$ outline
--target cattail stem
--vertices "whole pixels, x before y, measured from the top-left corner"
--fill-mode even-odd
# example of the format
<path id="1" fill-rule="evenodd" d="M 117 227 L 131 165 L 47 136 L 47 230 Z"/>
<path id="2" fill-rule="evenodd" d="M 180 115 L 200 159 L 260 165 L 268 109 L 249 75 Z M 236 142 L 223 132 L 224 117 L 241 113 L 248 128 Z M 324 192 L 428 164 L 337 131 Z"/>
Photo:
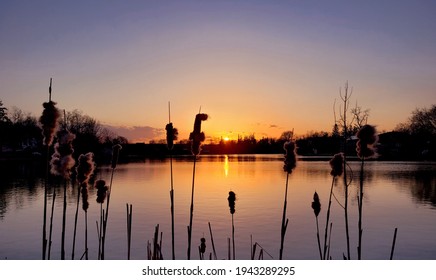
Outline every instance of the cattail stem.
<path id="1" fill-rule="evenodd" d="M 393 260 L 394 249 L 395 247 L 397 232 L 398 228 L 395 228 L 393 240 L 392 247 L 391 246 L 390 260 Z"/>
<path id="2" fill-rule="evenodd" d="M 188 242 L 187 259 L 190 260 L 191 254 L 191 250 L 192 230 L 193 215 L 194 207 L 194 195 L 195 181 L 195 177 L 196 163 L 197 157 L 198 156 L 194 155 L 193 168 L 192 184 L 191 195 L 190 215 L 190 223 L 188 227 Z"/>
<path id="3" fill-rule="evenodd" d="M 289 220 L 286 217 L 287 200 L 288 188 L 289 176 L 289 172 L 287 172 L 286 180 L 285 195 L 284 202 L 282 219 L 281 230 L 281 243 L 279 255 L 279 259 L 282 260 L 283 254 L 284 240 Z"/>
<path id="4" fill-rule="evenodd" d="M 217 260 L 217 256 L 215 248 L 213 235 L 211 226 L 210 222 L 208 222 L 209 230 L 211 238 L 212 247 L 214 256 L 214 259 Z"/>
<path id="5" fill-rule="evenodd" d="M 50 224 L 49 234 L 48 249 L 48 254 L 47 259 L 50 260 L 51 253 L 52 237 L 53 222 L 54 210 L 55 204 L 56 192 L 54 189 L 53 194 L 53 198 L 51 211 Z"/>
<path id="6" fill-rule="evenodd" d="M 89 259 L 88 250 L 88 218 L 87 211 L 85 211 L 85 259 L 87 260 Z"/>
<path id="7" fill-rule="evenodd" d="M 360 185 L 358 201 L 358 217 L 359 215 L 358 222 L 358 260 L 361 260 L 362 244 L 362 235 L 363 231 L 362 226 L 362 220 L 363 200 L 363 196 L 364 192 L 363 191 L 363 185 L 364 165 L 364 160 L 363 156 L 361 160 L 360 177 Z"/>
<path id="8" fill-rule="evenodd" d="M 67 182 L 65 178 L 64 183 L 64 188 L 63 193 L 64 191 L 63 210 L 62 227 L 61 246 L 61 260 L 65 260 L 65 237 L 66 219 L 67 201 Z"/>
<path id="9" fill-rule="evenodd" d="M 47 149 L 46 156 L 47 160 L 46 161 L 46 177 L 44 185 L 44 199 L 43 220 L 43 226 L 42 247 L 42 259 L 44 260 L 46 259 L 47 243 L 46 222 L 47 224 L 47 206 L 48 186 L 49 171 L 50 153 L 50 149 L 49 145 L 47 145 Z"/>
<path id="10" fill-rule="evenodd" d="M 333 176 L 332 181 L 329 198 L 329 202 L 326 217 L 326 222 L 324 236 L 324 247 L 322 259 L 326 260 L 327 258 L 327 249 L 328 247 L 327 242 L 328 232 L 328 228 L 330 217 L 330 213 L 332 200 L 333 188 L 335 182 L 336 176 Z"/>
<path id="11" fill-rule="evenodd" d="M 107 200 L 105 216 L 103 220 L 103 226 L 102 224 L 103 229 L 102 233 L 101 252 L 101 259 L 104 260 L 105 258 L 105 248 L 106 230 L 107 226 L 109 209 L 110 201 L 111 191 L 113 180 L 115 169 L 115 167 L 112 167 L 112 169 L 110 181 L 109 190 L 107 194 Z"/>
<path id="12" fill-rule="evenodd" d="M 232 215 L 232 242 L 233 260 L 237 259 L 235 257 L 235 233 L 234 220 L 234 216 L 232 213 L 231 217 Z"/>
<path id="13" fill-rule="evenodd" d="M 170 172 L 171 188 L 170 192 L 171 210 L 171 222 L 172 236 L 171 234 L 172 242 L 172 259 L 175 260 L 175 229 L 174 210 L 174 197 L 173 178 L 173 159 L 171 151 L 170 154 Z"/>
<path id="14" fill-rule="evenodd" d="M 80 185 L 79 188 L 79 192 L 78 190 L 77 200 L 75 216 L 75 220 L 73 234 L 72 252 L 72 256 L 71 259 L 74 260 L 75 256 L 75 249 L 76 233 L 77 229 L 78 215 L 80 199 L 80 195 L 81 191 L 80 190 Z"/>
<path id="15" fill-rule="evenodd" d="M 127 246 L 128 250 L 127 255 L 127 259 L 130 260 L 131 250 L 131 240 L 132 230 L 131 232 L 132 224 L 132 204 L 126 204 L 127 216 Z"/>
<path id="16" fill-rule="evenodd" d="M 318 218 L 316 215 L 316 221 L 317 233 L 317 237 L 318 247 L 321 261 L 323 259 L 323 255 L 322 253 L 320 240 L 319 227 Z"/>

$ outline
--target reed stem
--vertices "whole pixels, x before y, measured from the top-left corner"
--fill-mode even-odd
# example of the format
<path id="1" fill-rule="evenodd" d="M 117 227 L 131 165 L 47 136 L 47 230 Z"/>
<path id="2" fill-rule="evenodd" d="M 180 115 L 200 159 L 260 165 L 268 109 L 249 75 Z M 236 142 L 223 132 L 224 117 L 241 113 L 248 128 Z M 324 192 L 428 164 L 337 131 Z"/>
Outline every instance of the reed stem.
<path id="1" fill-rule="evenodd" d="M 281 230 L 281 243 L 279 255 L 279 259 L 282 260 L 283 254 L 284 240 L 289 220 L 286 217 L 287 200 L 288 188 L 289 177 L 289 173 L 287 172 L 286 180 L 285 195 L 284 202 L 282 219 Z"/>
<path id="2" fill-rule="evenodd" d="M 323 258 L 323 256 L 321 248 L 320 236 L 319 231 L 319 227 L 318 218 L 316 215 L 316 221 L 317 233 L 317 237 L 318 247 L 321 261 Z"/>
<path id="3" fill-rule="evenodd" d="M 174 197 L 173 178 L 173 159 L 171 151 L 170 154 L 170 168 L 171 188 L 170 192 L 171 210 L 171 224 L 172 236 L 171 234 L 172 242 L 172 259 L 175 260 L 175 230 L 174 203 Z"/>
<path id="4" fill-rule="evenodd" d="M 393 256 L 395 247 L 396 241 L 397 232 L 398 228 L 395 228 L 393 240 L 391 251 L 390 256 L 390 260 L 393 260 Z"/>
<path id="5" fill-rule="evenodd" d="M 360 185 L 358 203 L 358 217 L 359 215 L 358 222 L 358 260 L 361 260 L 362 246 L 362 235 L 363 231 L 362 226 L 362 220 L 363 200 L 363 193 L 364 195 L 363 188 L 364 163 L 364 159 L 363 156 L 361 161 L 360 176 Z"/>
<path id="6" fill-rule="evenodd" d="M 327 249 L 328 247 L 327 242 L 328 232 L 328 228 L 330 217 L 330 213 L 332 200 L 333 188 L 335 182 L 336 176 L 333 176 L 332 181 L 329 198 L 329 202 L 327 212 L 325 229 L 324 236 L 324 247 L 322 259 L 326 260 L 327 258 Z"/>
<path id="7" fill-rule="evenodd" d="M 208 222 L 210 235 L 211 237 L 212 248 L 213 250 L 214 259 L 217 260 L 217 256 L 215 248 L 213 235 L 211 226 L 210 222 Z"/>
<path id="8" fill-rule="evenodd" d="M 49 236 L 48 247 L 48 254 L 47 259 L 50 260 L 51 253 L 52 237 L 53 221 L 54 211 L 55 203 L 56 193 L 54 189 L 53 194 L 53 199 L 51 211 L 50 224 Z"/>
<path id="9" fill-rule="evenodd" d="M 191 250 L 192 230 L 193 215 L 194 205 L 194 198 L 195 178 L 196 162 L 197 156 L 195 155 L 194 154 L 193 171 L 192 183 L 191 196 L 190 215 L 190 223 L 188 227 L 188 242 L 187 259 L 190 260 L 191 254 Z"/>
<path id="10" fill-rule="evenodd" d="M 126 204 L 127 216 L 127 244 L 128 250 L 127 255 L 127 259 L 130 260 L 131 250 L 131 241 L 132 229 L 131 231 L 132 225 L 132 204 Z"/>
<path id="11" fill-rule="evenodd" d="M 80 187 L 82 186 L 79 186 L 79 190 L 78 192 L 76 208 L 75 217 L 74 227 L 73 234 L 72 252 L 72 256 L 71 259 L 74 260 L 75 256 L 75 249 L 76 233 L 77 229 L 78 215 L 80 199 L 80 192 L 81 194 Z"/>
<path id="12" fill-rule="evenodd" d="M 64 191 L 63 210 L 62 228 L 61 247 L 61 260 L 65 260 L 65 237 L 66 219 L 67 201 L 66 195 L 67 193 L 67 182 L 65 178 L 64 183 L 64 188 L 63 193 Z"/>
<path id="13" fill-rule="evenodd" d="M 233 260 L 237 259 L 235 257 L 235 234 L 234 219 L 234 214 L 230 215 L 232 216 L 232 242 Z"/>
<path id="14" fill-rule="evenodd" d="M 49 149 L 50 149 L 49 145 L 47 145 L 46 159 L 46 177 L 44 185 L 44 199 L 43 220 L 43 226 L 42 247 L 42 259 L 44 260 L 46 259 L 47 243 L 47 236 L 46 230 L 47 224 L 47 204 L 48 188 L 49 168 L 50 155 L 48 154 L 50 153 Z"/>

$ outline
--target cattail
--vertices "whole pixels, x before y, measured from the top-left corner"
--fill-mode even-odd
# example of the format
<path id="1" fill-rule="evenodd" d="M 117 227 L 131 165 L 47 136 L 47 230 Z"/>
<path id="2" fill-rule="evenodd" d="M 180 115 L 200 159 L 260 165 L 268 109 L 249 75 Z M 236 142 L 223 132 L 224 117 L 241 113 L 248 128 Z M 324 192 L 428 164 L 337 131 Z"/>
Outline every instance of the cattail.
<path id="1" fill-rule="evenodd" d="M 43 105 L 44 109 L 40 118 L 39 121 L 41 125 L 43 137 L 44 137 L 43 141 L 46 146 L 50 146 L 52 143 L 55 135 L 58 129 L 58 120 L 60 116 L 60 112 L 59 111 L 56 107 L 56 103 L 52 101 L 48 101 L 50 102 L 44 102 Z"/>
<path id="2" fill-rule="evenodd" d="M 377 142 L 378 138 L 375 127 L 371 125 L 364 125 L 357 133 L 356 135 L 359 140 L 357 142 L 356 147 L 357 155 L 362 159 L 366 159 L 374 157 L 377 157 L 374 146 Z"/>
<path id="3" fill-rule="evenodd" d="M 205 121 L 208 119 L 208 115 L 203 113 L 199 113 L 201 114 L 197 114 L 195 119 L 193 132 L 190 133 L 189 140 L 191 140 L 191 151 L 193 155 L 199 155 L 201 150 L 200 146 L 201 144 L 205 139 L 205 135 L 201 130 L 201 121 Z"/>
<path id="4" fill-rule="evenodd" d="M 285 152 L 286 152 L 284 156 L 284 171 L 288 173 L 291 173 L 294 168 L 296 167 L 297 159 L 296 149 L 296 145 L 294 141 L 290 140 L 290 141 L 285 142 L 284 147 Z"/>
<path id="5" fill-rule="evenodd" d="M 312 208 L 314 211 L 315 216 L 318 217 L 319 214 L 321 210 L 321 205 L 318 194 L 316 193 L 318 192 L 315 192 L 313 197 Z"/>
<path id="6" fill-rule="evenodd" d="M 236 213 L 235 212 L 235 204 L 236 196 L 234 192 L 232 191 L 229 192 L 228 201 L 231 215 L 232 214 Z"/>
<path id="7" fill-rule="evenodd" d="M 330 174 L 333 176 L 341 176 L 343 172 L 344 166 L 344 157 L 343 153 L 337 153 L 339 154 L 335 154 L 333 157 L 329 162 L 330 165 L 332 169 Z"/>
<path id="8" fill-rule="evenodd" d="M 75 139 L 75 135 L 66 130 L 63 130 L 58 133 L 58 142 L 54 145 L 55 151 L 53 155 L 50 162 L 51 168 L 50 172 L 54 175 L 62 176 L 67 179 L 70 176 L 70 172 L 74 165 L 75 161 L 72 155 L 74 151 L 72 144 L 73 140 Z"/>
<path id="9" fill-rule="evenodd" d="M 95 187 L 97 190 L 97 197 L 96 201 L 101 204 L 104 203 L 106 196 L 106 195 L 108 188 L 106 185 L 106 182 L 103 180 L 97 180 L 95 183 Z"/>
<path id="10" fill-rule="evenodd" d="M 81 186 L 82 204 L 82 208 L 85 212 L 87 211 L 89 207 L 88 196 L 88 191 L 87 184 L 85 183 Z"/>
<path id="11" fill-rule="evenodd" d="M 93 173 L 95 168 L 95 164 L 93 159 L 94 155 L 92 152 L 90 152 L 86 154 L 81 154 L 78 159 L 78 165 L 76 168 L 77 176 L 77 180 L 81 186 L 82 183 L 88 183 Z"/>
<path id="12" fill-rule="evenodd" d="M 111 168 L 114 169 L 116 168 L 118 161 L 120 149 L 121 151 L 122 147 L 120 144 L 115 144 L 112 149 L 112 153 Z"/>
<path id="13" fill-rule="evenodd" d="M 174 145 L 174 141 L 177 140 L 178 136 L 178 132 L 177 128 L 174 128 L 172 123 L 171 122 L 167 124 L 165 130 L 166 128 L 167 135 L 166 133 L 167 141 L 167 146 L 169 150 L 172 150 Z"/>
<path id="14" fill-rule="evenodd" d="M 203 254 L 205 253 L 206 249 L 206 240 L 203 236 L 200 240 L 201 241 L 200 248 L 200 253 Z"/>

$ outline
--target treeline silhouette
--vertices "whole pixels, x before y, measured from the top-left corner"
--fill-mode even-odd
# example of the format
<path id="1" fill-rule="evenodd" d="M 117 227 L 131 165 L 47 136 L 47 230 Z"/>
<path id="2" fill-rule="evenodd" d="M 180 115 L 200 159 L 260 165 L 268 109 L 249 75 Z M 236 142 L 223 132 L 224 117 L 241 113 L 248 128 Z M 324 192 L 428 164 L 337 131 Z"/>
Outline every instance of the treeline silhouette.
<path id="1" fill-rule="evenodd" d="M 120 161 L 141 160 L 147 158 L 163 158 L 169 155 L 165 140 L 155 141 L 148 143 L 128 143 L 127 139 L 108 130 L 95 119 L 84 114 L 77 110 L 70 112 L 65 112 L 60 125 L 65 126 L 76 135 L 74 142 L 74 156 L 89 152 L 94 152 L 96 162 L 107 162 L 110 158 L 112 146 L 120 143 L 123 147 Z M 417 109 L 413 111 L 408 121 L 397 125 L 394 131 L 379 134 L 379 140 L 377 150 L 380 160 L 436 160 L 436 105 L 432 105 L 429 109 Z M 0 158 L 31 158 L 43 154 L 42 135 L 36 118 L 14 107 L 10 110 L 4 106 L 0 99 Z M 296 139 L 298 156 L 329 157 L 338 152 L 346 150 L 349 157 L 355 155 L 355 138 L 353 132 L 344 137 L 338 126 L 334 126 L 331 132 L 313 132 Z M 252 135 L 232 140 L 222 140 L 217 143 L 205 143 L 202 148 L 202 154 L 280 154 L 284 152 L 283 145 L 294 133 L 290 131 L 285 131 L 280 138 L 265 138 L 257 139 Z M 189 140 L 182 140 L 174 144 L 173 155 L 191 155 L 190 144 Z M 343 138 L 347 138 L 346 145 Z"/>

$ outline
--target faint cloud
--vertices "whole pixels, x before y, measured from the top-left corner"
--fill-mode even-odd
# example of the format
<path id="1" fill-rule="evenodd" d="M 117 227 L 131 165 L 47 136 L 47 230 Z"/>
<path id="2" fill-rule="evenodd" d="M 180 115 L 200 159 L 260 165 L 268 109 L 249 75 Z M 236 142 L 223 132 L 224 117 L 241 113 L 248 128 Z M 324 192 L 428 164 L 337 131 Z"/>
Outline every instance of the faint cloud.
<path id="1" fill-rule="evenodd" d="M 164 138 L 164 128 L 156 128 L 148 126 L 135 126 L 131 127 L 121 126 L 115 126 L 105 125 L 108 129 L 112 131 L 118 135 L 127 138 L 130 143 L 137 143 L 142 142 L 146 143 L 150 141 L 150 140 L 154 140 Z"/>
<path id="2" fill-rule="evenodd" d="M 278 125 L 272 124 L 268 127 L 273 128 L 278 128 Z"/>

